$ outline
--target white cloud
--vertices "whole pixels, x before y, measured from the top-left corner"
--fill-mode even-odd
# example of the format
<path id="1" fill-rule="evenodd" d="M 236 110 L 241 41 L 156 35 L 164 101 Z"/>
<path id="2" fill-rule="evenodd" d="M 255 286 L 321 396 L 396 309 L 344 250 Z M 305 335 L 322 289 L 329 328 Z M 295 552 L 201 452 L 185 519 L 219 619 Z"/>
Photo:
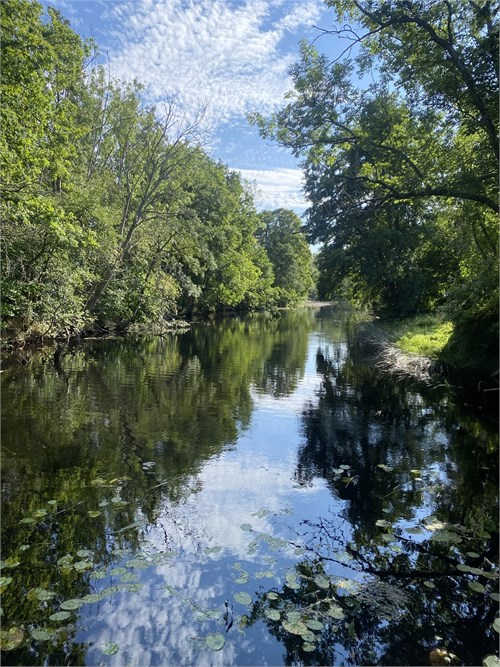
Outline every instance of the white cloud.
<path id="1" fill-rule="evenodd" d="M 239 169 L 243 178 L 256 186 L 258 192 L 255 199 L 259 209 L 292 208 L 302 210 L 306 208 L 308 204 L 304 197 L 302 189 L 303 181 L 303 174 L 300 169 L 280 168 L 264 170 Z"/>
<path id="2" fill-rule="evenodd" d="M 119 47 L 110 50 L 110 60 L 113 72 L 118 78 L 128 80 L 135 78 L 146 84 L 148 97 L 156 103 L 170 96 L 176 96 L 177 104 L 192 112 L 207 104 L 207 121 L 215 125 L 252 110 L 266 113 L 277 107 L 290 84 L 287 69 L 297 58 L 295 41 L 292 51 L 286 49 L 282 40 L 289 34 L 301 34 L 319 18 L 322 8 L 321 0 L 289 0 L 285 2 L 269 0 L 247 0 L 243 3 L 230 0 L 136 0 L 114 5 L 111 16 L 120 29 L 112 35 L 118 39 Z"/>

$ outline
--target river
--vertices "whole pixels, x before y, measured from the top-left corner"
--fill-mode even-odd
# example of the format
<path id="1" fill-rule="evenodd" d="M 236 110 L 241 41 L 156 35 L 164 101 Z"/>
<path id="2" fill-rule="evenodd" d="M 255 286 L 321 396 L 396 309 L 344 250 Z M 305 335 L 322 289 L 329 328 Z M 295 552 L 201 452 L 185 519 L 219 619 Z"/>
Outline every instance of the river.
<path id="1" fill-rule="evenodd" d="M 350 311 L 319 307 L 272 315 L 258 314 L 193 325 L 188 332 L 153 338 L 88 340 L 66 351 L 55 363 L 48 354 L 37 354 L 26 364 L 4 370 L 2 386 L 2 665 L 197 665 L 428 665 L 439 655 L 450 664 L 478 665 L 496 650 L 498 635 L 498 474 L 497 425 L 466 404 L 459 390 L 444 381 L 428 385 L 381 376 L 355 343 L 362 318 Z"/>

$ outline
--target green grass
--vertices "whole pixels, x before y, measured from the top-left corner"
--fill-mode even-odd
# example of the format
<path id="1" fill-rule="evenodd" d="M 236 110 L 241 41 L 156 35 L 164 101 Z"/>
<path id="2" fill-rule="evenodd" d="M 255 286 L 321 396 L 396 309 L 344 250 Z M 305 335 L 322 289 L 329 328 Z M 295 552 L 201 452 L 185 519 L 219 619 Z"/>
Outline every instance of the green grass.
<path id="1" fill-rule="evenodd" d="M 437 357 L 447 343 L 453 331 L 453 325 L 449 322 L 440 322 L 433 318 L 428 316 L 416 318 L 405 325 L 404 330 L 400 330 L 394 344 L 404 352 L 429 357 Z"/>

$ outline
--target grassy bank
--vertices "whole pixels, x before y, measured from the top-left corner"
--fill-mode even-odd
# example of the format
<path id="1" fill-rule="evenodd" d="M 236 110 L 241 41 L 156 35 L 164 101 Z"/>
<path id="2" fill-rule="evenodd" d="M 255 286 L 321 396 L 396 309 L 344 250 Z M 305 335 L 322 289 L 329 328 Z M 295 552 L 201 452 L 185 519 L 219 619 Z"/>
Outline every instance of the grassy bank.
<path id="1" fill-rule="evenodd" d="M 443 360 L 443 351 L 447 344 L 453 332 L 453 326 L 451 322 L 443 322 L 435 316 L 431 315 L 419 316 L 407 321 L 400 323 L 395 329 L 394 333 L 395 337 L 394 342 L 394 346 L 406 353 Z"/>

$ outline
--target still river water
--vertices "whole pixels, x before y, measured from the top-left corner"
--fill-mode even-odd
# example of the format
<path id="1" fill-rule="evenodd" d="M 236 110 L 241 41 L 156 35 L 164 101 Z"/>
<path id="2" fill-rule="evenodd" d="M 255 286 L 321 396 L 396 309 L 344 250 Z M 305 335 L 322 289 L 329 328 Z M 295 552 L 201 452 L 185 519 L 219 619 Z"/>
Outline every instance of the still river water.
<path id="1" fill-rule="evenodd" d="M 43 355 L 3 373 L 2 508 L 2 665 L 42 665 L 428 665 L 431 650 L 440 649 L 451 664 L 478 665 L 495 651 L 498 635 L 493 626 L 498 609 L 497 547 L 497 425 L 465 406 L 460 393 L 444 382 L 430 387 L 380 376 L 354 343 L 360 320 L 347 312 L 318 307 L 272 316 L 262 314 L 195 325 L 186 333 L 140 340 L 89 340 L 65 353 L 57 363 Z"/>

